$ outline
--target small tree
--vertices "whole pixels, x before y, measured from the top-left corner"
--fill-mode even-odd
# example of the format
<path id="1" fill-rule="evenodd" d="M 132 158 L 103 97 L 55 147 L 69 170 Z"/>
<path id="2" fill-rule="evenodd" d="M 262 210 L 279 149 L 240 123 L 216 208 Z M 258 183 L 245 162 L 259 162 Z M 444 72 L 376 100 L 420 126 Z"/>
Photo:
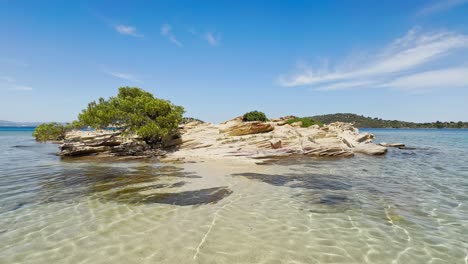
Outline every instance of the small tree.
<path id="1" fill-rule="evenodd" d="M 59 123 L 51 122 L 53 123 L 43 123 L 36 127 L 32 135 L 34 136 L 37 141 L 41 141 L 41 142 L 45 141 L 56 140 L 63 140 L 67 131 L 70 127 L 63 125 Z"/>
<path id="2" fill-rule="evenodd" d="M 252 112 L 245 113 L 243 116 L 243 120 L 244 122 L 253 121 L 259 121 L 264 122 L 268 121 L 267 117 L 266 116 L 263 112 L 257 111 L 250 111 Z"/>
<path id="3" fill-rule="evenodd" d="M 300 118 L 297 117 L 289 119 L 285 122 L 288 124 L 296 123 L 297 122 L 301 122 L 301 127 L 306 128 L 311 127 L 309 126 L 316 125 L 323 126 L 323 123 L 312 118 L 308 117 L 304 117 Z"/>
<path id="4" fill-rule="evenodd" d="M 435 123 L 435 127 L 439 129 L 446 127 L 445 126 L 445 124 L 440 121 L 436 121 Z"/>
<path id="5" fill-rule="evenodd" d="M 158 143 L 165 137 L 176 131 L 181 122 L 184 111 L 183 107 L 174 105 L 170 101 L 156 98 L 150 93 L 136 87 L 121 87 L 117 96 L 106 100 L 101 98 L 88 104 L 88 107 L 81 112 L 78 117 L 78 123 L 82 126 L 89 126 L 96 129 L 100 129 L 112 127 L 119 129 L 126 133 L 130 132 L 135 133 L 149 143 Z"/>

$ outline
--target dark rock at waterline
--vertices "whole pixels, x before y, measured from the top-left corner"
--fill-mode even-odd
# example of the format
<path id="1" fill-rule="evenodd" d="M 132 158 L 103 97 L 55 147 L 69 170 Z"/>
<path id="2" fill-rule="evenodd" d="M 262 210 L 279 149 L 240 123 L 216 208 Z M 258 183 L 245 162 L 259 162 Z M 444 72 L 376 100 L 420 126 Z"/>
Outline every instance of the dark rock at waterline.
<path id="1" fill-rule="evenodd" d="M 383 143 L 379 143 L 378 145 L 386 147 L 404 148 L 405 148 L 405 144 L 401 143 L 389 143 L 381 142 Z"/>
<path id="2" fill-rule="evenodd" d="M 66 137 L 63 143 L 60 147 L 60 156 L 67 157 L 92 156 L 110 157 L 114 156 L 119 157 L 158 157 L 166 155 L 166 150 L 149 145 L 138 137 L 130 135 L 125 137 L 120 131 L 72 131 L 66 135 Z M 181 143 L 175 138 L 171 137 L 167 145 L 173 147 Z"/>
<path id="3" fill-rule="evenodd" d="M 418 148 L 412 147 L 401 146 L 397 148 L 400 148 L 398 149 L 407 150 L 415 150 Z"/>

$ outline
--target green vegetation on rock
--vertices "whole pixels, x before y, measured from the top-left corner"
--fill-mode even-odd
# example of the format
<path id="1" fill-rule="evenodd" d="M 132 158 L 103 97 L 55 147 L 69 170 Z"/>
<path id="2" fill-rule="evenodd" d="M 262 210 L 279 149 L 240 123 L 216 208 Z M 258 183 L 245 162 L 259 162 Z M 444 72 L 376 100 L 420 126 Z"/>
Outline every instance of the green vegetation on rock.
<path id="1" fill-rule="evenodd" d="M 178 125 L 184 122 L 201 121 L 196 119 L 190 118 L 183 119 L 183 115 L 184 111 L 183 107 L 174 105 L 169 101 L 157 98 L 150 93 L 136 87 L 120 87 L 117 95 L 107 99 L 101 98 L 97 101 L 90 102 L 86 108 L 78 116 L 78 120 L 74 121 L 71 125 L 64 125 L 57 123 L 48 123 L 40 125 L 35 129 L 33 135 L 38 141 L 59 140 L 64 140 L 66 131 L 76 128 L 90 127 L 96 129 L 116 129 L 120 130 L 125 134 L 131 133 L 137 135 L 148 143 L 153 144 L 161 143 L 163 139 L 177 135 Z"/>
<path id="2" fill-rule="evenodd" d="M 199 119 L 190 117 L 183 117 L 181 123 L 181 124 L 185 124 L 193 122 L 205 123 L 205 122 Z"/>
<path id="3" fill-rule="evenodd" d="M 77 124 L 82 127 L 87 126 L 97 129 L 114 128 L 122 130 L 125 133 L 135 133 L 147 142 L 152 144 L 160 142 L 163 138 L 170 135 L 175 132 L 182 121 L 182 116 L 184 112 L 184 107 L 173 105 L 170 101 L 157 98 L 150 93 L 136 87 L 120 87 L 117 96 L 106 99 L 101 98 L 88 104 L 88 107 L 79 114 Z"/>
<path id="4" fill-rule="evenodd" d="M 339 121 L 340 122 L 354 123 L 354 126 L 360 128 L 468 128 L 468 122 L 443 122 L 439 121 L 435 122 L 419 123 L 409 122 L 394 120 L 384 120 L 380 118 L 365 117 L 365 116 L 348 113 L 336 113 L 338 114 L 333 114 L 313 116 L 312 118 L 326 124 Z"/>
<path id="5" fill-rule="evenodd" d="M 59 123 L 53 122 L 51 123 L 45 123 L 41 124 L 34 129 L 33 135 L 37 141 L 49 141 L 62 140 L 65 138 L 65 134 L 70 128 L 70 126 L 66 126 Z"/>
<path id="6" fill-rule="evenodd" d="M 259 121 L 264 122 L 268 121 L 268 119 L 264 113 L 259 111 L 250 111 L 252 112 L 248 112 L 243 115 L 243 119 L 241 119 L 245 122 L 254 121 Z"/>
<path id="7" fill-rule="evenodd" d="M 306 117 L 298 118 L 300 117 L 296 117 L 294 118 L 289 119 L 285 122 L 288 124 L 296 123 L 297 122 L 301 122 L 301 127 L 306 128 L 311 127 L 309 126 L 316 125 L 323 126 L 323 123 L 314 119 L 310 117 Z"/>

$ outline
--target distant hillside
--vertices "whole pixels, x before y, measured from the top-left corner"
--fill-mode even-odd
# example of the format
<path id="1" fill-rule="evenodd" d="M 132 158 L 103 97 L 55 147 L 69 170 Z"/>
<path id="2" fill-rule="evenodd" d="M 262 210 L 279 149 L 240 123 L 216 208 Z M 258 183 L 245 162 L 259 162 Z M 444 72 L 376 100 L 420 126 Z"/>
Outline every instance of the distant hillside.
<path id="1" fill-rule="evenodd" d="M 3 120 L 0 120 L 0 127 L 33 127 L 37 126 L 42 123 L 40 122 L 15 122 Z"/>
<path id="2" fill-rule="evenodd" d="M 356 127 L 361 128 L 468 128 L 468 122 L 443 122 L 439 121 L 430 123 L 419 123 L 409 122 L 394 120 L 384 120 L 380 118 L 365 117 L 365 116 L 348 113 L 338 113 L 336 114 L 332 114 L 313 116 L 312 118 L 326 124 L 338 121 L 345 122 L 354 123 Z"/>

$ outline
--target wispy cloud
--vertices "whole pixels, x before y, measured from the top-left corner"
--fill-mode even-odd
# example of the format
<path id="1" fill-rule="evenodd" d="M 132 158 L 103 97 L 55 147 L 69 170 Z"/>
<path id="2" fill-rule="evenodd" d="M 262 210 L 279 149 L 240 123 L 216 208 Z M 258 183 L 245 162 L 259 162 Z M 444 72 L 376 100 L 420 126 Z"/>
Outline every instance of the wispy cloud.
<path id="1" fill-rule="evenodd" d="M 137 78 L 134 74 L 128 73 L 118 72 L 110 70 L 107 67 L 103 66 L 102 69 L 103 72 L 109 75 L 122 80 L 135 83 L 139 83 L 142 84 L 143 82 Z"/>
<path id="2" fill-rule="evenodd" d="M 281 75 L 278 79 L 279 84 L 286 87 L 305 86 L 311 86 L 318 90 L 333 90 L 368 87 L 391 87 L 383 84 L 390 84 L 400 78 L 408 77 L 415 74 L 424 72 L 428 66 L 434 66 L 433 64 L 438 62 L 447 55 L 452 55 L 464 48 L 468 48 L 468 36 L 452 32 L 446 31 L 427 33 L 421 33 L 419 29 L 412 29 L 404 36 L 395 40 L 386 47 L 381 50 L 376 56 L 362 60 L 346 61 L 338 66 L 330 70 L 327 64 L 315 69 L 307 66 L 303 66 L 296 73 L 288 75 Z M 414 78 L 413 81 L 395 82 L 395 86 L 401 87 L 405 84 L 412 87 L 417 88 L 418 86 L 414 84 Z M 456 67 L 453 65 L 445 65 L 446 69 Z M 454 76 L 447 74 L 445 80 Z"/>
<path id="3" fill-rule="evenodd" d="M 169 41 L 178 46 L 181 47 L 183 46 L 181 42 L 176 38 L 172 31 L 172 29 L 171 25 L 167 24 L 163 24 L 160 30 L 162 36 L 166 37 Z"/>
<path id="4" fill-rule="evenodd" d="M 211 32 L 206 32 L 204 36 L 205 40 L 212 46 L 216 46 L 220 43 L 221 39 L 221 37 L 219 33 L 217 34 L 215 34 Z"/>
<path id="5" fill-rule="evenodd" d="M 12 90 L 17 90 L 26 91 L 30 91 L 34 89 L 30 86 L 26 86 L 18 85 L 13 87 L 12 86 Z"/>
<path id="6" fill-rule="evenodd" d="M 424 16 L 445 11 L 455 7 L 458 6 L 468 3 L 468 0 L 437 0 L 426 6 L 425 6 L 419 10 L 416 14 L 419 16 Z"/>
<path id="7" fill-rule="evenodd" d="M 0 81 L 12 83 L 13 82 L 15 82 L 15 79 L 7 76 L 0 76 Z"/>
<path id="8" fill-rule="evenodd" d="M 129 36 L 141 38 L 145 36 L 139 32 L 135 26 L 129 25 L 118 20 L 109 17 L 96 10 L 91 10 L 91 9 L 88 11 L 104 24 L 106 25 L 120 34 Z"/>
<path id="9" fill-rule="evenodd" d="M 18 85 L 15 79 L 11 77 L 5 76 L 0 76 L 0 89 L 3 90 L 9 90 L 30 91 L 34 89 L 30 86 L 20 85 Z"/>
<path id="10" fill-rule="evenodd" d="M 405 89 L 420 89 L 443 88 L 459 88 L 468 87 L 468 67 L 455 67 L 446 69 L 429 71 L 422 72 L 408 75 L 397 78 L 387 83 L 382 84 L 381 86 L 386 87 Z"/>
<path id="11" fill-rule="evenodd" d="M 23 61 L 19 59 L 4 58 L 0 58 L 0 64 L 4 64 L 3 63 L 15 66 L 23 67 L 27 67 L 30 65 L 24 61 Z"/>
<path id="12" fill-rule="evenodd" d="M 127 73 L 109 72 L 110 75 L 120 79 L 132 82 L 138 83 L 142 83 L 143 82 L 138 79 L 132 74 Z"/>
<path id="13" fill-rule="evenodd" d="M 135 37 L 143 37 L 143 35 L 137 32 L 137 31 L 136 27 L 131 26 L 122 24 L 118 24 L 120 25 L 116 25 L 114 28 L 117 32 L 123 35 L 127 35 Z"/>

